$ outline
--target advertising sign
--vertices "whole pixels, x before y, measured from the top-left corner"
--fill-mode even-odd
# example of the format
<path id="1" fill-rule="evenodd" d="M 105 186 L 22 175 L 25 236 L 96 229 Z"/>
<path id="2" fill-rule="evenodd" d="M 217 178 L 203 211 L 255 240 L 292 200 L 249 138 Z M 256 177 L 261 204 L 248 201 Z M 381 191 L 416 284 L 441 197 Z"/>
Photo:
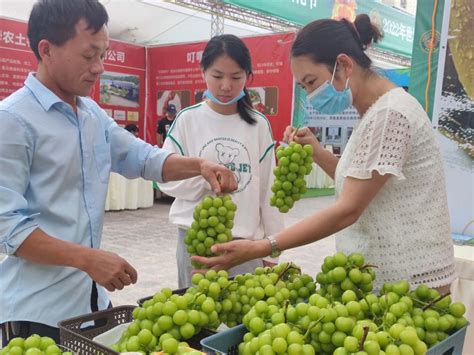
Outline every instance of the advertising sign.
<path id="1" fill-rule="evenodd" d="M 412 15 L 374 0 L 260 0 L 225 0 L 223 2 L 250 9 L 272 16 L 279 18 L 298 25 L 305 25 L 310 22 L 319 19 L 330 18 L 337 19 L 346 18 L 353 21 L 357 14 L 365 13 L 368 14 L 384 33 L 384 40 L 374 46 L 375 47 L 400 54 L 409 57 L 411 56 L 413 41 L 415 23 L 415 19 Z"/>
<path id="2" fill-rule="evenodd" d="M 109 116 L 115 119 L 119 125 L 124 126 L 128 124 L 136 124 L 139 129 L 139 137 L 144 138 L 145 134 L 145 123 L 146 77 L 145 47 L 131 44 L 114 40 L 110 40 L 109 46 L 104 63 L 105 72 L 101 75 L 100 79 L 96 84 L 90 96 L 107 112 Z"/>
<path id="3" fill-rule="evenodd" d="M 439 66 L 437 71 L 438 75 L 433 102 L 433 121 L 437 128 L 439 142 L 444 156 L 452 231 L 457 234 L 474 236 L 474 101 L 474 66 L 472 60 L 472 53 L 474 53 L 474 19 L 472 15 L 467 9 L 472 6 L 470 2 L 465 0 L 452 0 L 445 2 L 444 19 L 441 34 L 440 52 L 438 60 Z"/>
<path id="4" fill-rule="evenodd" d="M 147 141 L 155 145 L 157 141 L 157 122 L 164 117 L 169 104 L 173 104 L 177 111 L 201 101 L 206 87 L 200 67 L 200 61 L 206 42 L 163 46 L 148 49 L 148 79 L 149 97 L 147 117 Z M 252 59 L 253 75 L 247 86 L 255 109 L 263 113 L 269 120 L 272 126 L 275 140 L 281 140 L 285 128 L 291 121 L 293 90 L 293 80 L 289 65 L 289 52 L 294 33 L 260 36 L 243 39 L 250 51 Z"/>
<path id="5" fill-rule="evenodd" d="M 27 24 L 23 22 L 8 19 L 0 17 L 0 101 L 23 86 L 24 81 L 29 73 L 35 70 L 37 65 L 36 57 L 29 47 L 29 42 L 27 38 Z"/>
<path id="6" fill-rule="evenodd" d="M 138 46 L 110 39 L 109 47 L 104 62 L 105 71 L 90 93 L 91 97 L 112 117 L 122 126 L 134 122 L 139 128 L 139 136 L 143 138 L 145 133 L 144 124 L 146 75 L 145 50 L 144 46 Z M 22 87 L 28 73 L 36 71 L 37 63 L 36 57 L 30 48 L 27 36 L 27 23 L 15 20 L 0 18 L 0 101 Z"/>

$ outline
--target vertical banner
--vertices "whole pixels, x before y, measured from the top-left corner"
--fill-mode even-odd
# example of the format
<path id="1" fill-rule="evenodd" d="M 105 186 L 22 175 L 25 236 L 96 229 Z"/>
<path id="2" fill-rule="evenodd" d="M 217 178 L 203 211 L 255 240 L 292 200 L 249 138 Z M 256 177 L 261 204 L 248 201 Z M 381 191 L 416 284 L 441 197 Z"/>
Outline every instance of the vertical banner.
<path id="1" fill-rule="evenodd" d="M 23 86 L 24 81 L 29 73 L 35 70 L 37 65 L 36 57 L 29 47 L 29 42 L 27 38 L 27 24 L 23 22 L 4 18 L 0 18 L 0 101 Z"/>
<path id="2" fill-rule="evenodd" d="M 434 95 L 433 120 L 436 124 L 438 131 L 438 137 L 444 158 L 446 170 L 449 206 L 452 229 L 453 233 L 474 236 L 474 100 L 474 64 L 473 60 L 474 46 L 474 18 L 471 13 L 473 8 L 471 0 L 446 0 L 445 4 L 444 19 L 441 35 L 441 49 L 439 55 L 439 63 L 437 83 Z"/>
<path id="3" fill-rule="evenodd" d="M 200 102 L 206 86 L 200 68 L 200 61 L 206 42 L 164 46 L 148 48 L 148 86 L 147 141 L 153 144 L 157 143 L 157 122 L 165 116 L 166 109 L 168 104 L 174 104 L 178 111 L 190 105 Z M 293 92 L 293 80 L 288 61 L 291 42 L 294 37 L 293 33 L 261 36 L 245 38 L 243 40 L 250 50 L 254 75 L 248 84 L 249 92 L 255 109 L 266 115 L 272 126 L 275 140 L 281 140 L 285 127 L 290 124 L 291 120 Z"/>
<path id="4" fill-rule="evenodd" d="M 124 126 L 128 124 L 134 124 L 138 126 L 139 130 L 139 137 L 144 139 L 145 133 L 144 117 L 145 113 L 146 87 L 146 66 L 145 47 L 131 44 L 114 40 L 110 40 L 109 49 L 106 54 L 104 62 L 104 68 L 105 70 L 91 92 L 91 97 L 107 112 L 109 116 L 115 119 L 119 125 Z"/>
<path id="5" fill-rule="evenodd" d="M 419 79 L 417 80 L 412 80 L 409 88 L 409 92 L 416 97 L 428 114 L 431 120 L 432 118 L 434 93 L 437 80 L 437 70 L 438 64 L 440 35 L 443 17 L 444 0 L 426 0 L 417 2 L 417 13 L 415 31 L 415 37 L 413 42 L 412 63 L 410 77 Z M 433 13 L 435 14 L 434 18 L 434 22 L 432 22 Z"/>

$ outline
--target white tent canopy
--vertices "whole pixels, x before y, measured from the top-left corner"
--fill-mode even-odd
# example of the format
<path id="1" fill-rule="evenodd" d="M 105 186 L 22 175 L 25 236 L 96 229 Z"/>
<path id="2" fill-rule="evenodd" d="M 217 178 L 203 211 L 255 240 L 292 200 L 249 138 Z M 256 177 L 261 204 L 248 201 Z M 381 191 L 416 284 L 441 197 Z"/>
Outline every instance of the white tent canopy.
<path id="1" fill-rule="evenodd" d="M 208 40 L 211 36 L 211 16 L 206 13 L 193 10 L 161 0 L 99 0 L 105 6 L 109 16 L 109 29 L 111 38 L 144 45 L 155 45 Z M 27 21 L 35 0 L 0 0 L 0 16 Z M 271 31 L 225 19 L 224 24 L 225 33 L 235 34 L 240 37 L 267 33 Z"/>

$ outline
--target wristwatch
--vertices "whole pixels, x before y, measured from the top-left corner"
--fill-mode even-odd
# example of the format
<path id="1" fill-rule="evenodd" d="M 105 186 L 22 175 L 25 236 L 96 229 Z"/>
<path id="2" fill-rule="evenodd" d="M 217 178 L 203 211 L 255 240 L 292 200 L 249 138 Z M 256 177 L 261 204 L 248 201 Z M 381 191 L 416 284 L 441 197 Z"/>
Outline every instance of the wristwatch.
<path id="1" fill-rule="evenodd" d="M 273 236 L 267 236 L 266 239 L 268 239 L 270 241 L 271 247 L 271 252 L 270 256 L 273 258 L 276 258 L 280 256 L 281 254 L 281 252 L 278 246 L 278 244 L 276 240 Z"/>

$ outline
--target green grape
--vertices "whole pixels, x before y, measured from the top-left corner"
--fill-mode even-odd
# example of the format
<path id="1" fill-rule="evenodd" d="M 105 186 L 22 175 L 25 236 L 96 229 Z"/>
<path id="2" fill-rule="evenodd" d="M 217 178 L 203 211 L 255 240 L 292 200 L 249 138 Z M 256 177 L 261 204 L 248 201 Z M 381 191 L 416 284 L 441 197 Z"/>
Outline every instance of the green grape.
<path id="1" fill-rule="evenodd" d="M 187 250 L 190 255 L 213 256 L 211 248 L 214 244 L 227 242 L 232 240 L 231 230 L 234 225 L 235 212 L 237 209 L 230 196 L 224 196 L 216 197 L 208 196 L 204 197 L 200 203 L 196 205 L 193 215 L 194 220 L 191 225 L 186 234 L 184 240 Z M 193 266 L 197 268 L 203 268 L 197 263 L 193 262 Z"/>
<path id="2" fill-rule="evenodd" d="M 278 166 L 273 170 L 275 179 L 271 189 L 273 194 L 270 200 L 270 205 L 276 207 L 282 213 L 287 213 L 294 205 L 294 203 L 300 199 L 300 195 L 306 193 L 306 182 L 303 177 L 311 171 L 313 159 L 312 158 L 312 145 L 307 145 L 303 146 L 291 141 L 287 147 L 280 146 L 277 150 L 276 155 L 278 159 Z"/>

